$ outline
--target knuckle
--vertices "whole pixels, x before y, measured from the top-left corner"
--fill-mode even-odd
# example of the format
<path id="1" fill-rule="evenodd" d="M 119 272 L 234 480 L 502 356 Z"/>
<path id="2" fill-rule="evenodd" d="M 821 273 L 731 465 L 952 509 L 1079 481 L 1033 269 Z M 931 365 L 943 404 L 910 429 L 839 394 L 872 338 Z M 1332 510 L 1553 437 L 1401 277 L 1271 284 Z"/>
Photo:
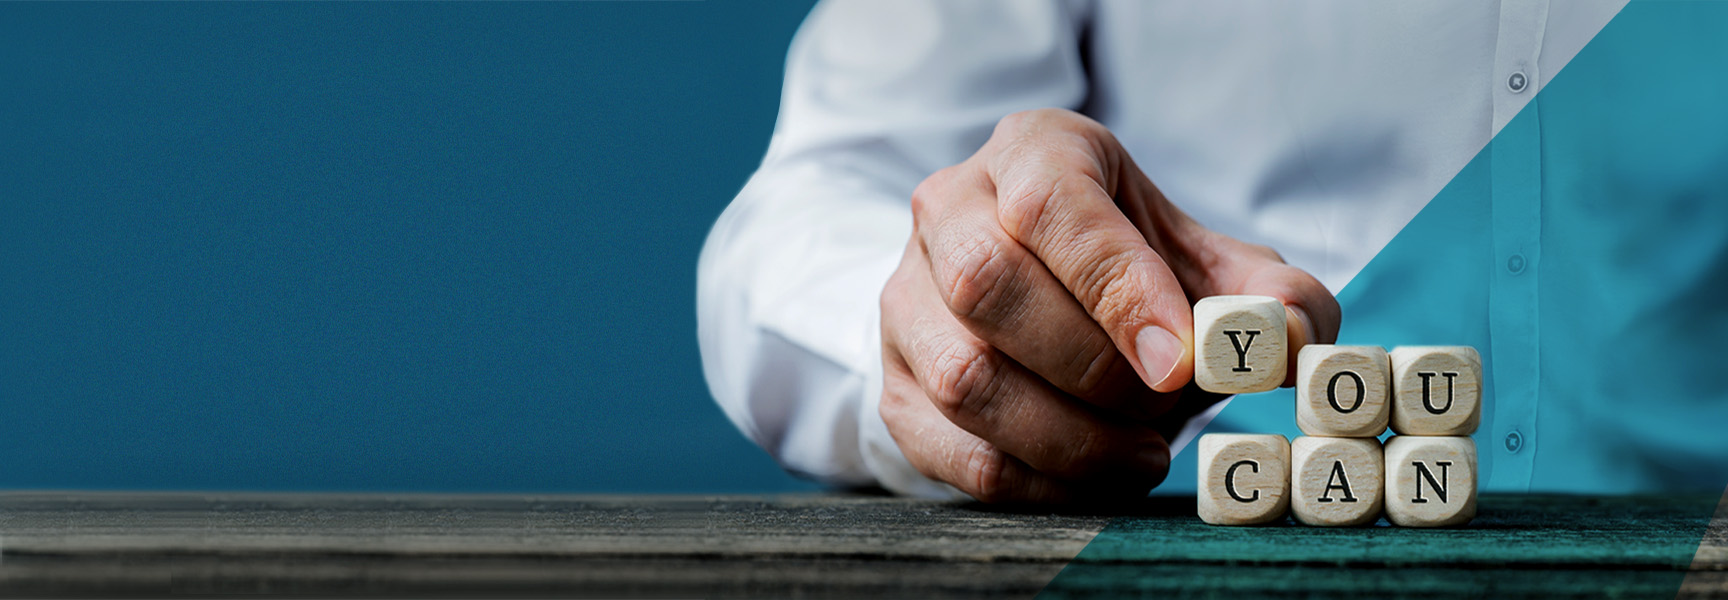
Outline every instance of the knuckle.
<path id="1" fill-rule="evenodd" d="M 1113 325 L 1127 325 L 1147 320 L 1148 303 L 1143 296 L 1147 286 L 1137 274 L 1131 257 L 1124 253 L 1113 253 L 1094 261 L 1081 271 L 1076 285 L 1084 303 L 1091 308 L 1092 316 L 1108 329 Z"/>
<path id="2" fill-rule="evenodd" d="M 1001 451 L 980 440 L 967 450 L 964 457 L 965 465 L 962 470 L 962 482 L 954 482 L 979 501 L 989 503 L 1000 502 L 1008 499 L 1010 490 L 1007 485 L 1007 458 Z"/>
<path id="3" fill-rule="evenodd" d="M 1042 177 L 1035 177 L 1026 180 L 1010 189 L 1004 190 L 998 198 L 998 211 L 1005 227 L 1023 241 L 1030 239 L 1049 214 L 1056 200 L 1060 187 L 1056 180 Z"/>
<path id="4" fill-rule="evenodd" d="M 1097 399 L 1115 391 L 1118 387 L 1112 377 L 1122 359 L 1109 339 L 1095 339 L 1096 334 L 1088 332 L 1087 337 L 1078 347 L 1072 364 L 1080 366 L 1078 375 L 1072 383 L 1074 395 L 1087 399 Z"/>
<path id="5" fill-rule="evenodd" d="M 1081 476 L 1098 473 L 1110 457 L 1108 441 L 1102 433 L 1097 431 L 1083 431 L 1076 434 L 1066 446 L 1068 450 L 1064 459 L 1068 471 Z"/>
<path id="6" fill-rule="evenodd" d="M 1046 107 L 1042 108 L 1024 110 L 1009 114 L 1000 121 L 1000 125 L 1012 129 L 1017 129 L 1044 124 L 1073 121 L 1079 114 L 1066 109 Z"/>
<path id="7" fill-rule="evenodd" d="M 953 166 L 934 172 L 915 187 L 910 199 L 911 207 L 914 218 L 920 222 L 945 205 L 946 193 L 953 178 Z"/>
<path id="8" fill-rule="evenodd" d="M 1278 251 L 1269 246 L 1258 244 L 1248 244 L 1249 250 L 1254 253 L 1267 260 L 1275 261 L 1279 263 L 1285 263 L 1287 262 Z"/>
<path id="9" fill-rule="evenodd" d="M 977 345 L 962 345 L 939 359 L 935 389 L 931 390 L 932 401 L 944 412 L 958 421 L 974 421 L 980 419 L 990 408 L 996 389 L 996 381 L 1000 365 L 994 353 Z"/>
<path id="10" fill-rule="evenodd" d="M 901 265 L 892 273 L 884 284 L 878 299 L 878 307 L 883 315 L 895 314 L 898 309 L 904 302 L 908 287 L 908 278 L 912 276 L 904 260 Z M 888 327 L 889 319 L 882 319 L 882 327 Z"/>
<path id="11" fill-rule="evenodd" d="M 1041 119 L 1046 118 L 1044 112 L 1048 109 L 1035 109 L 1031 110 L 1023 110 L 1006 115 L 998 122 L 995 133 L 997 135 L 1015 136 L 1034 127 Z"/>
<path id="12" fill-rule="evenodd" d="M 900 395 L 885 389 L 880 399 L 878 407 L 878 414 L 884 420 L 884 424 L 891 430 L 897 429 L 905 411 L 905 399 Z"/>
<path id="13" fill-rule="evenodd" d="M 956 248 L 944 258 L 946 274 L 942 287 L 947 305 L 956 316 L 975 322 L 993 322 L 1006 308 L 1011 294 L 1012 280 L 1018 271 L 1011 254 L 999 243 L 989 239 L 975 238 Z"/>

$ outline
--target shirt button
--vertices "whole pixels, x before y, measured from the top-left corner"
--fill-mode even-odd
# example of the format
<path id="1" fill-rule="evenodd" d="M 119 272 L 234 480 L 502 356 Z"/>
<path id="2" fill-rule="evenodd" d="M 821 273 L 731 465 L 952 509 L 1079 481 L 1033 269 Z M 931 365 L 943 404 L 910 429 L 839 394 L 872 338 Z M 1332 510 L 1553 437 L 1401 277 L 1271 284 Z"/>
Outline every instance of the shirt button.
<path id="1" fill-rule="evenodd" d="M 1521 93 L 1526 87 L 1528 82 L 1527 77 L 1522 71 L 1511 74 L 1507 81 L 1507 85 L 1510 91 L 1514 93 Z"/>
<path id="2" fill-rule="evenodd" d="M 1512 431 L 1507 434 L 1504 439 L 1504 444 L 1508 452 L 1516 454 L 1522 447 L 1522 435 L 1516 431 Z"/>
<path id="3" fill-rule="evenodd" d="M 1520 273 L 1524 270 L 1526 262 L 1524 257 L 1520 254 L 1512 254 L 1507 263 L 1507 268 L 1511 273 L 1516 274 Z"/>

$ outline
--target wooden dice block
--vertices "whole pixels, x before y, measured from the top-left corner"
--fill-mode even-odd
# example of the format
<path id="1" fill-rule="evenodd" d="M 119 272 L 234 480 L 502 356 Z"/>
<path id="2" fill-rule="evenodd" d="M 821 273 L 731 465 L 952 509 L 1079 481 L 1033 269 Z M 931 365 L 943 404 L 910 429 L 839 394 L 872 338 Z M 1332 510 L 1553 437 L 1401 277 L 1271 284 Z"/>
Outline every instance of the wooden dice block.
<path id="1" fill-rule="evenodd" d="M 1194 380 L 1201 389 L 1217 393 L 1250 393 L 1275 389 L 1284 381 L 1287 369 L 1287 342 L 1285 308 L 1277 299 L 1264 296 L 1215 296 L 1202 299 L 1194 305 L 1195 349 Z"/>
<path id="2" fill-rule="evenodd" d="M 1281 519 L 1289 507 L 1290 445 L 1282 435 L 1235 434 L 1206 434 L 1199 439 L 1198 513 L 1204 522 L 1219 525 L 1246 525 L 1266 523 Z"/>
<path id="3" fill-rule="evenodd" d="M 1303 436 L 1292 442 L 1291 511 L 1298 521 L 1308 525 L 1327 526 L 1356 526 L 1375 522 L 1381 514 L 1385 484 L 1382 448 L 1378 440 L 1373 438 L 1340 438 Z"/>
<path id="4" fill-rule="evenodd" d="M 1476 431 L 1480 421 L 1482 372 L 1480 356 L 1474 348 L 1464 346 L 1395 347 L 1390 353 L 1392 369 L 1392 412 L 1390 426 L 1398 434 L 1432 436 L 1466 436 Z"/>
<path id="5" fill-rule="evenodd" d="M 1384 455 L 1386 474 L 1385 510 L 1388 520 L 1397 525 L 1412 527 L 1436 527 L 1465 524 L 1476 515 L 1477 480 L 1477 456 L 1473 440 L 1465 437 L 1395 436 L 1385 444 Z"/>
<path id="6" fill-rule="evenodd" d="M 1391 368 L 1387 352 L 1378 346 L 1344 346 L 1311 344 L 1303 347 L 1298 355 L 1298 372 L 1296 380 L 1297 422 L 1303 432 L 1312 436 L 1357 437 L 1378 437 L 1387 427 L 1391 412 L 1390 390 Z"/>

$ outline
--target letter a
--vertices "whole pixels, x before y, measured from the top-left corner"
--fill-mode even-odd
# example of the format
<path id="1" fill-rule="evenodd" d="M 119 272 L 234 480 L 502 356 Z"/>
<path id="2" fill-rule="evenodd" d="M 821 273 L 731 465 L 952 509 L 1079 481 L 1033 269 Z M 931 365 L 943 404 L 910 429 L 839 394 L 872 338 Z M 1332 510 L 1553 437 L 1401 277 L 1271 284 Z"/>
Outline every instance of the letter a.
<path id="1" fill-rule="evenodd" d="M 1341 461 L 1335 461 L 1326 487 L 1321 497 L 1316 500 L 1323 503 L 1335 501 L 1329 496 L 1333 490 L 1342 490 L 1343 496 L 1338 502 L 1358 502 L 1359 500 L 1353 495 Z"/>

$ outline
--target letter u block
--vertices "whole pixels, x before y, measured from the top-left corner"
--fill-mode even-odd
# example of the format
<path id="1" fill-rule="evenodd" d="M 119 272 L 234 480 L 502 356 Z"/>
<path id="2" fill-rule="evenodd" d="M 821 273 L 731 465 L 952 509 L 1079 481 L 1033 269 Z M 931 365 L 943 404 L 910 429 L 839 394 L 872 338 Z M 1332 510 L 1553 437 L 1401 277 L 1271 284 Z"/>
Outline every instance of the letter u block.
<path id="1" fill-rule="evenodd" d="M 1286 378 L 1288 357 L 1285 309 L 1280 301 L 1270 296 L 1209 296 L 1197 302 L 1193 310 L 1195 333 L 1194 381 L 1202 390 L 1228 394 L 1261 392 L 1277 388 Z"/>
<path id="2" fill-rule="evenodd" d="M 1465 524 L 1475 516 L 1477 495 L 1477 454 L 1473 441 L 1467 437 L 1393 436 L 1387 442 L 1384 449 L 1386 476 L 1385 509 L 1388 520 L 1397 525 L 1411 527 L 1437 527 Z"/>
<path id="3" fill-rule="evenodd" d="M 1238 434 L 1206 434 L 1199 439 L 1199 456 L 1197 508 L 1202 521 L 1217 525 L 1247 525 L 1268 523 L 1282 518 L 1289 508 L 1290 470 L 1290 444 L 1282 435 Z"/>
<path id="4" fill-rule="evenodd" d="M 1417 346 L 1394 348 L 1390 353 L 1393 383 L 1392 393 L 1393 405 L 1390 426 L 1397 434 L 1427 436 L 1467 436 L 1476 431 L 1480 421 L 1482 373 L 1480 356 L 1475 349 L 1467 346 Z"/>

